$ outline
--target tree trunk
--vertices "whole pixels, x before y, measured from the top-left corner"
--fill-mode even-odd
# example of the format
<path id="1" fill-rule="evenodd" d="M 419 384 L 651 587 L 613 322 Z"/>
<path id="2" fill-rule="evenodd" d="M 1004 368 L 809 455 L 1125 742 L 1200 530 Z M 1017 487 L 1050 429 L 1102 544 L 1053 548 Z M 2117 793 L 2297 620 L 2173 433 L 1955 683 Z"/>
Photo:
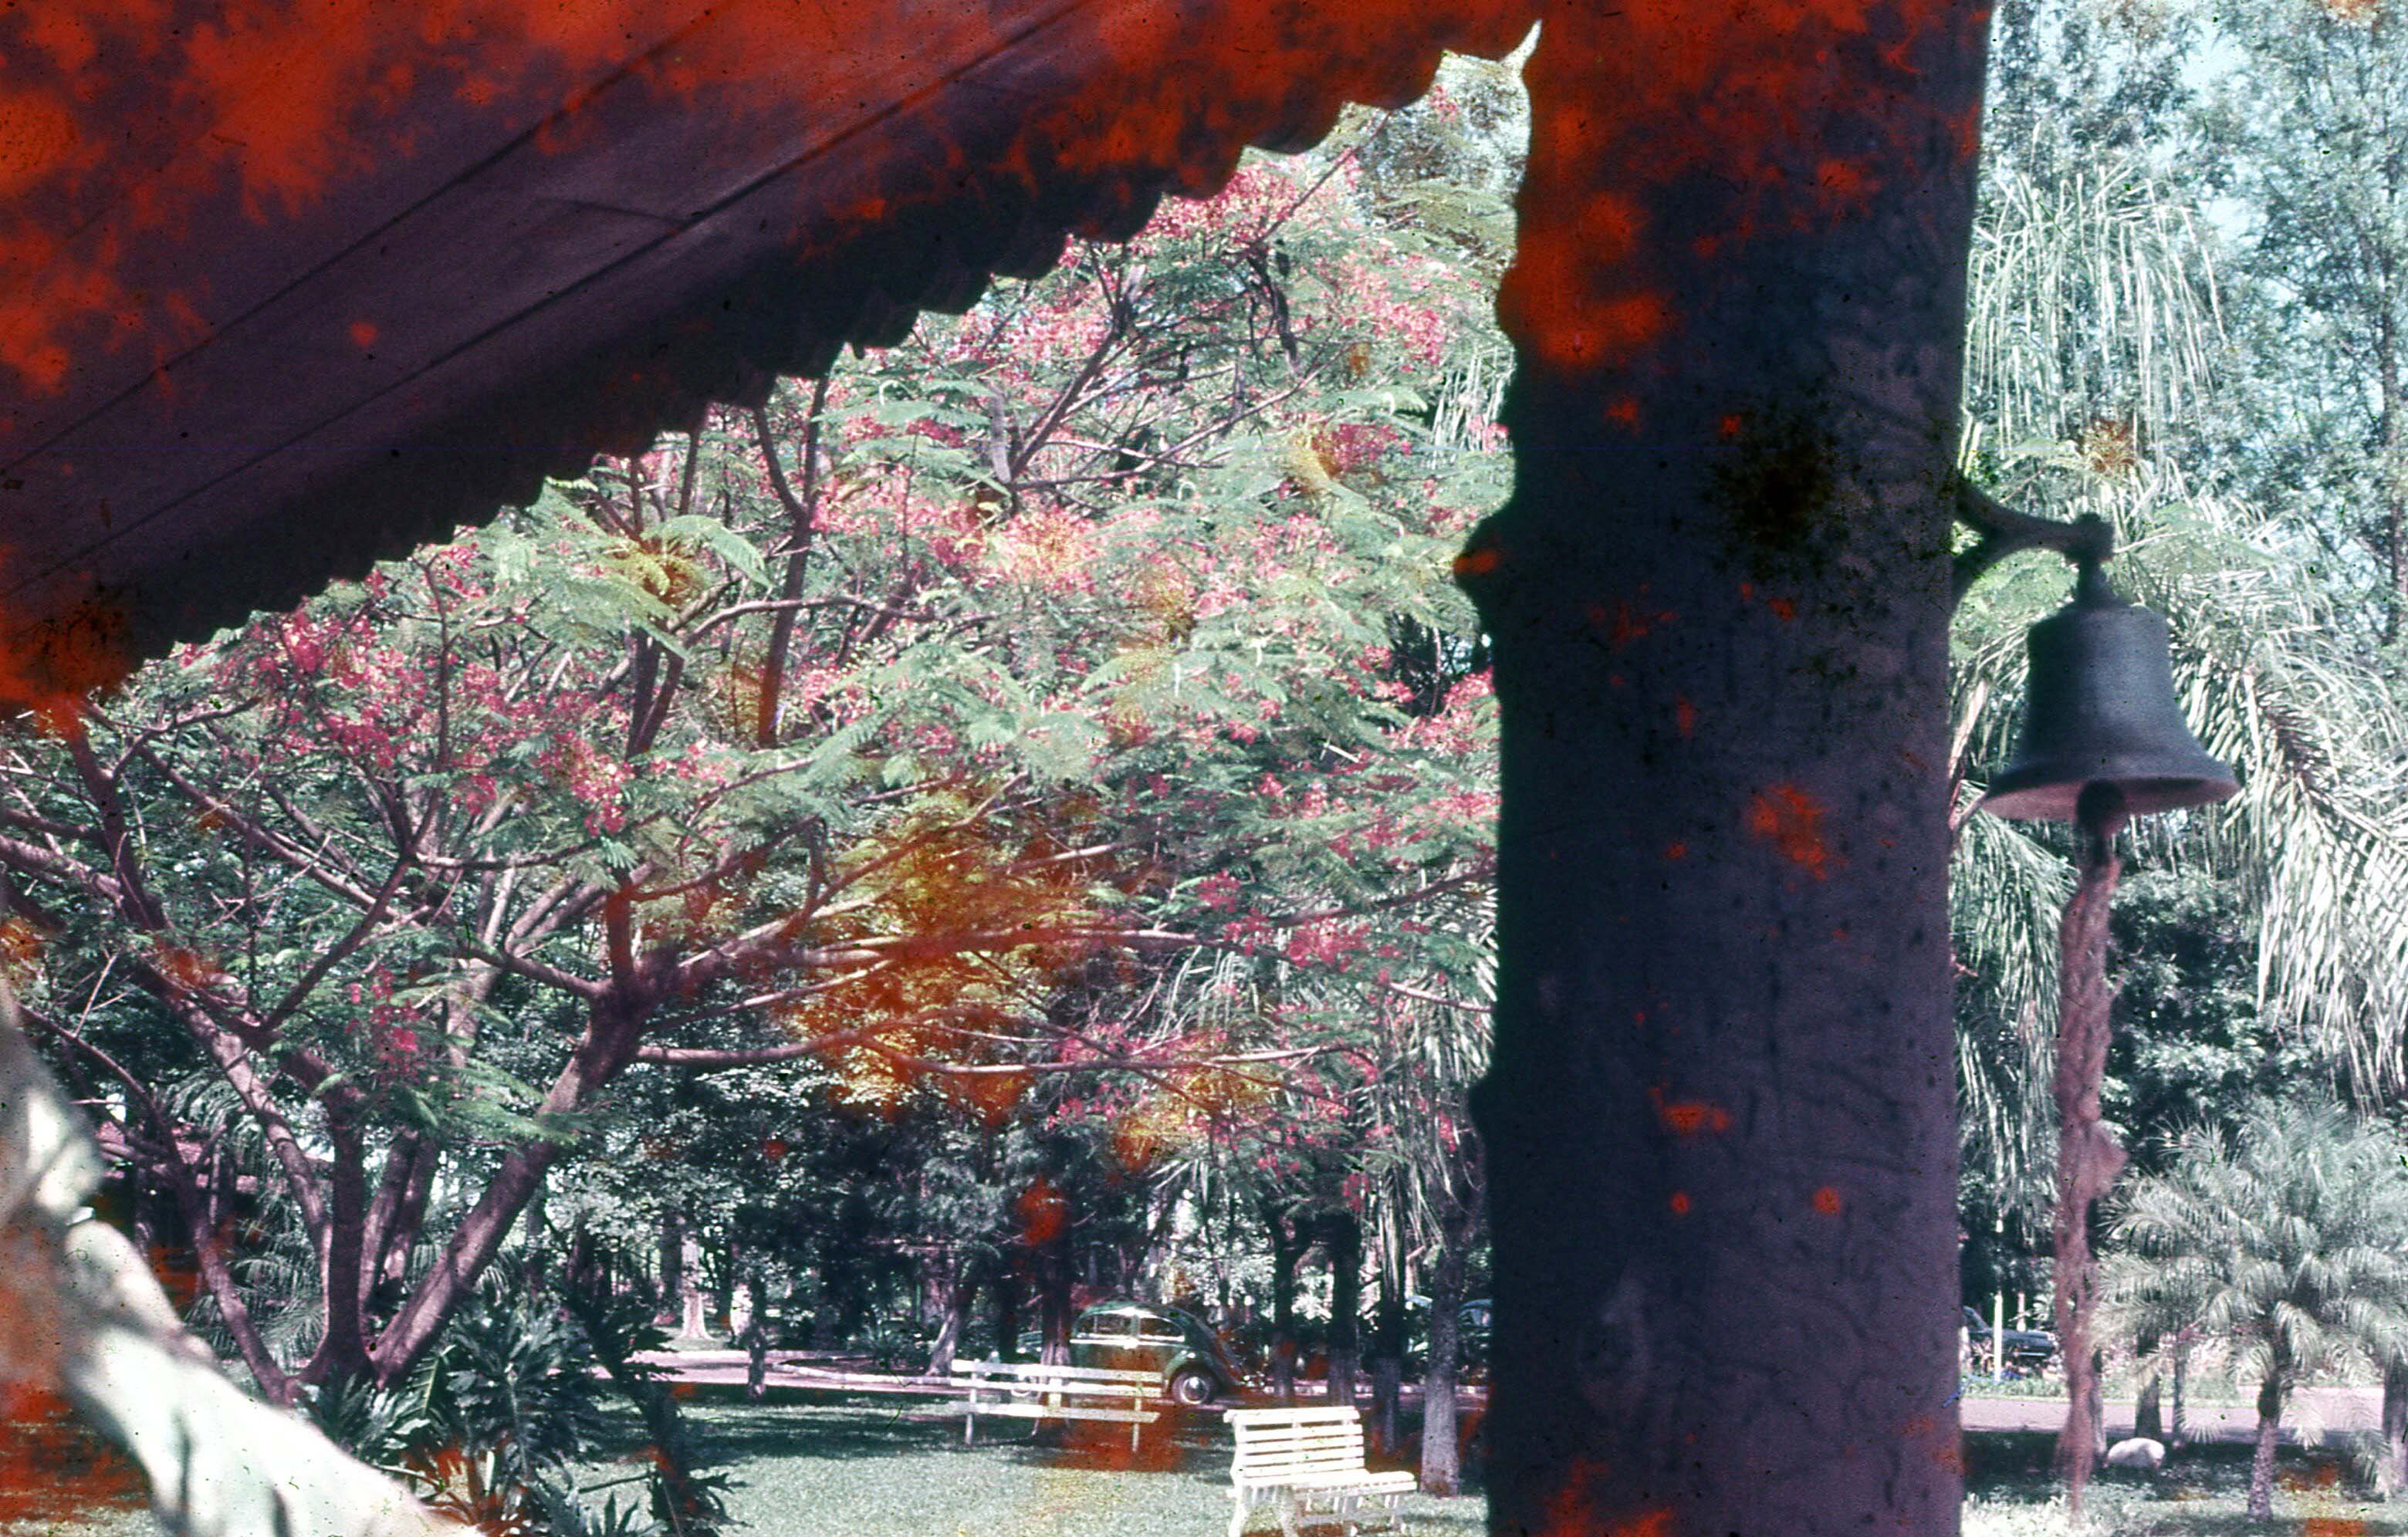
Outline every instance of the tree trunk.
<path id="1" fill-rule="evenodd" d="M 1332 1302 L 1326 1346 L 1328 1402 L 1337 1406 L 1352 1406 L 1354 1402 L 1360 1356 L 1359 1317 L 1361 1300 L 1362 1236 L 1360 1222 L 1351 1212 L 1337 1212 L 1326 1217 L 1322 1234 L 1332 1273 Z"/>
<path id="2" fill-rule="evenodd" d="M 2077 804 L 2078 882 L 2062 918 L 2060 935 L 2060 1005 L 2053 1091 L 2059 1118 L 2053 1280 L 2057 1327 L 2067 1380 L 2069 1410 L 2057 1447 L 2057 1471 L 2065 1481 L 2069 1512 L 2079 1516 L 2085 1487 L 2103 1447 L 2099 1386 L 2100 1366 L 2091 1333 L 2098 1279 L 2090 1235 L 2097 1203 L 2107 1194 L 2125 1161 L 2124 1152 L 2102 1119 L 2100 1094 L 2110 1037 L 2113 991 L 2103 975 L 2110 912 L 2120 867 L 2112 847 L 2128 816 L 2123 792 L 2110 782 L 2084 786 Z"/>
<path id="3" fill-rule="evenodd" d="M 952 1371 L 963 1335 L 967 1328 L 977 1287 L 976 1270 L 950 1262 L 946 1265 L 942 1301 L 942 1317 L 932 1345 L 927 1374 L 933 1377 L 942 1377 Z"/>
<path id="4" fill-rule="evenodd" d="M 2160 1404 L 2161 1377 L 2153 1363 L 2136 1399 L 2134 1436 L 2165 1442 Z M 2159 1337 L 2152 1332 L 2143 1332 L 2136 1341 L 2137 1354 L 2145 1360 L 2158 1348 Z"/>
<path id="5" fill-rule="evenodd" d="M 1294 1310 L 1297 1269 L 1309 1244 L 1306 1225 L 1302 1217 L 1291 1218 L 1268 1201 L 1264 1205 L 1264 1217 L 1270 1235 L 1272 1253 L 1272 1340 L 1270 1367 L 1273 1392 L 1283 1404 L 1296 1402 L 1295 1384 L 1297 1354 Z"/>
<path id="6" fill-rule="evenodd" d="M 2168 1443 L 2170 1449 L 2186 1440 L 2185 1402 L 2190 1341 L 2179 1334 L 2175 1345 L 2172 1371 L 2170 1439 Z"/>
<path id="7" fill-rule="evenodd" d="M 708 1322 L 700 1236 L 691 1224 L 681 1224 L 677 1332 L 686 1338 L 698 1338 L 707 1332 Z"/>
<path id="8" fill-rule="evenodd" d="M 2398 1498 L 2408 1488 L 2408 1359 L 2395 1358 L 2387 1362 L 2384 1373 L 2380 1424 L 2384 1441 L 2375 1476 L 2379 1491 L 2386 1501 Z"/>
<path id="9" fill-rule="evenodd" d="M 732 1333 L 737 1327 L 734 1316 L 739 1277 L 744 1261 L 742 1239 L 731 1226 L 724 1246 L 717 1255 L 718 1263 L 710 1269 L 711 1310 L 706 1331 L 712 1334 Z"/>
<path id="10" fill-rule="evenodd" d="M 768 1390 L 768 1321 L 761 1314 L 761 1295 L 756 1291 L 752 1300 L 752 1316 L 744 1318 L 744 1396 L 757 1404 Z"/>
<path id="11" fill-rule="evenodd" d="M 378 1274 L 379 1282 L 390 1284 L 396 1293 L 407 1280 L 411 1254 L 423 1232 L 436 1177 L 442 1161 L 441 1148 L 423 1140 L 412 1156 L 409 1173 L 402 1195 L 399 1209 L 385 1230 L 380 1266 Z"/>
<path id="12" fill-rule="evenodd" d="M 1486 1421 L 1490 1530 L 1954 1534 L 1957 1530 L 1956 1141 L 1945 887 L 1950 502 L 1985 12 L 1897 3 L 1718 11 L 1597 2 L 1550 5 L 1526 74 L 1535 111 L 1517 255 L 1498 305 L 1519 353 L 1507 415 L 1516 444 L 1516 492 L 1456 562 L 1492 636 L 1502 726 L 1495 1051 L 1474 1107 L 1488 1157 L 1496 1267 L 1493 1401 Z"/>
<path id="13" fill-rule="evenodd" d="M 1008 1262 L 998 1261 L 992 1271 L 990 1284 L 994 1300 L 996 1338 L 996 1359 L 1007 1363 L 1021 1360 L 1019 1346 L 1019 1281 Z"/>
<path id="14" fill-rule="evenodd" d="M 394 1136 L 387 1151 L 384 1167 L 370 1203 L 363 1241 L 364 1253 L 361 1303 L 365 1316 L 379 1316 L 388 1303 L 383 1292 L 398 1289 L 408 1277 L 408 1257 L 423 1228 L 434 1171 L 440 1156 L 423 1132 L 407 1130 Z"/>
<path id="15" fill-rule="evenodd" d="M 332 1156 L 326 1178 L 329 1195 L 326 1242 L 322 1259 L 321 1301 L 322 1332 L 319 1345 L 300 1375 L 312 1384 L 339 1385 L 368 1376 L 372 1371 L 363 1311 L 369 1282 L 365 1246 L 369 1212 L 366 1144 L 358 1122 L 356 1098 L 347 1091 L 328 1095 L 325 1106 L 327 1137 Z"/>
<path id="16" fill-rule="evenodd" d="M 1426 1278 L 1430 1295 L 1429 1355 L 1426 1377 L 1419 1462 L 1420 1487 L 1434 1496 L 1458 1493 L 1460 1474 L 1456 1391 L 1459 1378 L 1460 1317 L 1475 1219 L 1465 1221 L 1459 1229 L 1451 1224 L 1442 1247 L 1432 1262 Z"/>
<path id="17" fill-rule="evenodd" d="M 660 1213 L 658 1243 L 659 1283 L 659 1303 L 654 1316 L 655 1325 L 681 1331 L 684 1324 L 684 1302 L 688 1289 L 688 1273 L 686 1263 L 683 1213 L 673 1207 L 666 1207 Z"/>
<path id="18" fill-rule="evenodd" d="M 2280 1418 L 2284 1402 L 2284 1386 L 2279 1373 L 2270 1373 L 2261 1385 L 2257 1402 L 2258 1418 L 2246 1514 L 2259 1521 L 2272 1519 L 2271 1502 L 2279 1437 Z"/>
<path id="19" fill-rule="evenodd" d="M 1069 1226 L 1066 1221 L 1057 1234 L 1039 1247 L 1037 1258 L 1041 1338 L 1040 1360 L 1047 1365 L 1069 1363 L 1069 1344 L 1075 1315 L 1072 1294 L 1075 1259 L 1069 1237 Z"/>
<path id="20" fill-rule="evenodd" d="M 561 1142 L 540 1138 L 519 1146 L 502 1157 L 480 1196 L 461 1219 L 419 1288 L 380 1336 L 370 1353 L 378 1386 L 389 1388 L 405 1377 L 433 1344 L 498 1249 L 510 1226 L 565 1148 Z M 633 1056 L 649 1006 L 616 994 L 592 1005 L 586 1032 L 537 1106 L 539 1117 L 555 1120 L 585 1107 L 591 1096 L 616 1076 Z"/>
<path id="21" fill-rule="evenodd" d="M 1402 1278 L 1383 1271 L 1375 1312 L 1371 1351 L 1373 1395 L 1370 1435 L 1380 1451 L 1392 1456 L 1403 1444 L 1399 1426 L 1399 1407 L 1406 1345 L 1406 1323 Z"/>
<path id="22" fill-rule="evenodd" d="M 2093 1350 L 2087 1392 L 2091 1438 L 2091 1455 L 2094 1466 L 2102 1461 L 2108 1445 L 2105 1427 L 2103 1390 L 2104 1359 L 2102 1351 Z"/>
<path id="23" fill-rule="evenodd" d="M 193 1242 L 195 1268 L 199 1278 L 217 1305 L 220 1316 L 262 1394 L 277 1403 L 291 1405 L 303 1384 L 281 1369 L 248 1308 L 225 1250 L 221 1217 L 222 1192 L 228 1182 L 224 1149 L 222 1144 L 206 1171 L 194 1169 L 174 1149 L 170 1140 L 172 1164 L 163 1172 Z"/>

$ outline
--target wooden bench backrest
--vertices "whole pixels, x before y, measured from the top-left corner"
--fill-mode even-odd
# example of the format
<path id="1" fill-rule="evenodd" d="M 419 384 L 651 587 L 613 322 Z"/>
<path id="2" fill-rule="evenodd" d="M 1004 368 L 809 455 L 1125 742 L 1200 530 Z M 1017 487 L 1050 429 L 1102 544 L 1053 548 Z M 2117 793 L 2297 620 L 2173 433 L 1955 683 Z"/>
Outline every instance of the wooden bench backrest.
<path id="1" fill-rule="evenodd" d="M 1161 1373 L 1120 1369 L 1088 1368 L 1022 1362 L 977 1361 L 954 1364 L 951 1375 L 957 1385 L 999 1388 L 1054 1386 L 1071 1392 L 1085 1388 L 1111 1390 L 1140 1387 L 1158 1389 L 1163 1380 Z"/>
<path id="2" fill-rule="evenodd" d="M 1254 1483 L 1326 1473 L 1361 1473 L 1365 1465 L 1365 1432 L 1359 1411 L 1352 1408 L 1230 1410 L 1226 1417 L 1236 1434 L 1236 1456 L 1232 1467 L 1233 1479 Z"/>

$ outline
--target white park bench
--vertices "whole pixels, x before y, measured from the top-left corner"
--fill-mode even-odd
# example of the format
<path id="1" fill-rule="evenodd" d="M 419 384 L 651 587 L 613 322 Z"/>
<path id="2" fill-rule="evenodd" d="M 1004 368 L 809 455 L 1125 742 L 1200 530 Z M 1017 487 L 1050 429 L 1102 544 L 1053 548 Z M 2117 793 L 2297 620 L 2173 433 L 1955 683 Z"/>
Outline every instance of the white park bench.
<path id="1" fill-rule="evenodd" d="M 1160 1418 L 1160 1410 L 1147 1406 L 1163 1399 L 1164 1377 L 1150 1372 L 989 1360 L 955 1364 L 949 1378 L 953 1386 L 965 1390 L 965 1444 L 974 1443 L 976 1419 L 982 1416 L 1042 1420 L 1128 1422 L 1132 1452 L 1138 1448 L 1141 1427 Z"/>
<path id="2" fill-rule="evenodd" d="M 1360 1412 L 1353 1407 L 1232 1409 L 1226 1416 L 1236 1435 L 1236 1452 L 1231 1470 L 1233 1510 L 1228 1537 L 1240 1537 L 1253 1510 L 1261 1503 L 1275 1504 L 1285 1537 L 1298 1537 L 1300 1516 L 1326 1511 L 1343 1522 L 1350 1536 L 1356 1531 L 1366 1501 L 1378 1501 L 1385 1526 L 1401 1533 L 1401 1500 L 1417 1487 L 1417 1477 L 1409 1472 L 1372 1473 L 1365 1467 L 1365 1434 Z"/>

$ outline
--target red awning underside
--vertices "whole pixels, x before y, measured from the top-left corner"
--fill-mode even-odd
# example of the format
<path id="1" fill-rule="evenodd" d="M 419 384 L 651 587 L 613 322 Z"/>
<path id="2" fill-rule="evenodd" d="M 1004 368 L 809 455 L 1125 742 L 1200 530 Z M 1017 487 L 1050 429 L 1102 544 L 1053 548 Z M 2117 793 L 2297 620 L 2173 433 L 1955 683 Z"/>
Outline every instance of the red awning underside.
<path id="1" fill-rule="evenodd" d="M 992 277 L 1044 271 L 1070 234 L 1126 236 L 1163 195 L 1215 190 L 1247 144 L 1294 149 L 1317 139 L 1347 101 L 1398 105 L 1424 91 L 1441 49 L 1502 54 L 1534 19 L 1527 0 L 294 0 L 230 8 L 214 0 L 56 0 L 0 12 L 0 692 L 37 692 L 209 631 L 535 494 L 541 481 L 695 420 L 707 402 L 759 399 L 772 377 L 823 370 L 844 344 L 896 341 L 921 308 L 964 308 Z"/>

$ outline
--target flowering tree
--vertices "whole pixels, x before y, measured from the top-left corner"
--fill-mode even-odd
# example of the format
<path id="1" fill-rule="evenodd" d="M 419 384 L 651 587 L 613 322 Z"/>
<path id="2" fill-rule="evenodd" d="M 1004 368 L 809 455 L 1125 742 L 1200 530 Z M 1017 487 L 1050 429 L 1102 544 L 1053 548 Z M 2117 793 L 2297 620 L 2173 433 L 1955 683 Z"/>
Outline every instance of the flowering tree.
<path id="1" fill-rule="evenodd" d="M 9 741 L 0 763 L 0 853 L 9 958 L 55 1060 L 113 1112 L 112 1141 L 177 1206 L 211 1312 L 264 1390 L 288 1400 L 310 1384 L 400 1378 L 423 1357 L 560 1159 L 601 1135 L 625 1074 L 818 1061 L 838 1098 L 881 1104 L 936 1086 L 969 1108 L 1009 1105 L 1040 1079 L 1110 1075 L 1202 1102 L 1255 1071 L 1343 1049 L 1347 1019 L 1275 999 L 1242 1014 L 1186 1011 L 1168 979 L 1195 954 L 1392 990 L 1426 961 L 1414 915 L 1485 881 L 1491 798 L 1480 786 L 1491 716 L 1444 557 L 1497 488 L 1486 423 L 1466 420 L 1462 354 L 1495 346 L 1453 255 L 1368 217 L 1342 152 L 1298 172 L 1251 165 L 1212 204 L 1174 206 L 1126 249 L 1079 249 L 1059 272 L 750 410 L 717 413 L 680 443 L 564 486 L 485 533 L 396 561 L 295 612 L 187 649 L 58 731 Z M 243 1277 L 280 1239 L 295 1270 L 272 1296 Z"/>

